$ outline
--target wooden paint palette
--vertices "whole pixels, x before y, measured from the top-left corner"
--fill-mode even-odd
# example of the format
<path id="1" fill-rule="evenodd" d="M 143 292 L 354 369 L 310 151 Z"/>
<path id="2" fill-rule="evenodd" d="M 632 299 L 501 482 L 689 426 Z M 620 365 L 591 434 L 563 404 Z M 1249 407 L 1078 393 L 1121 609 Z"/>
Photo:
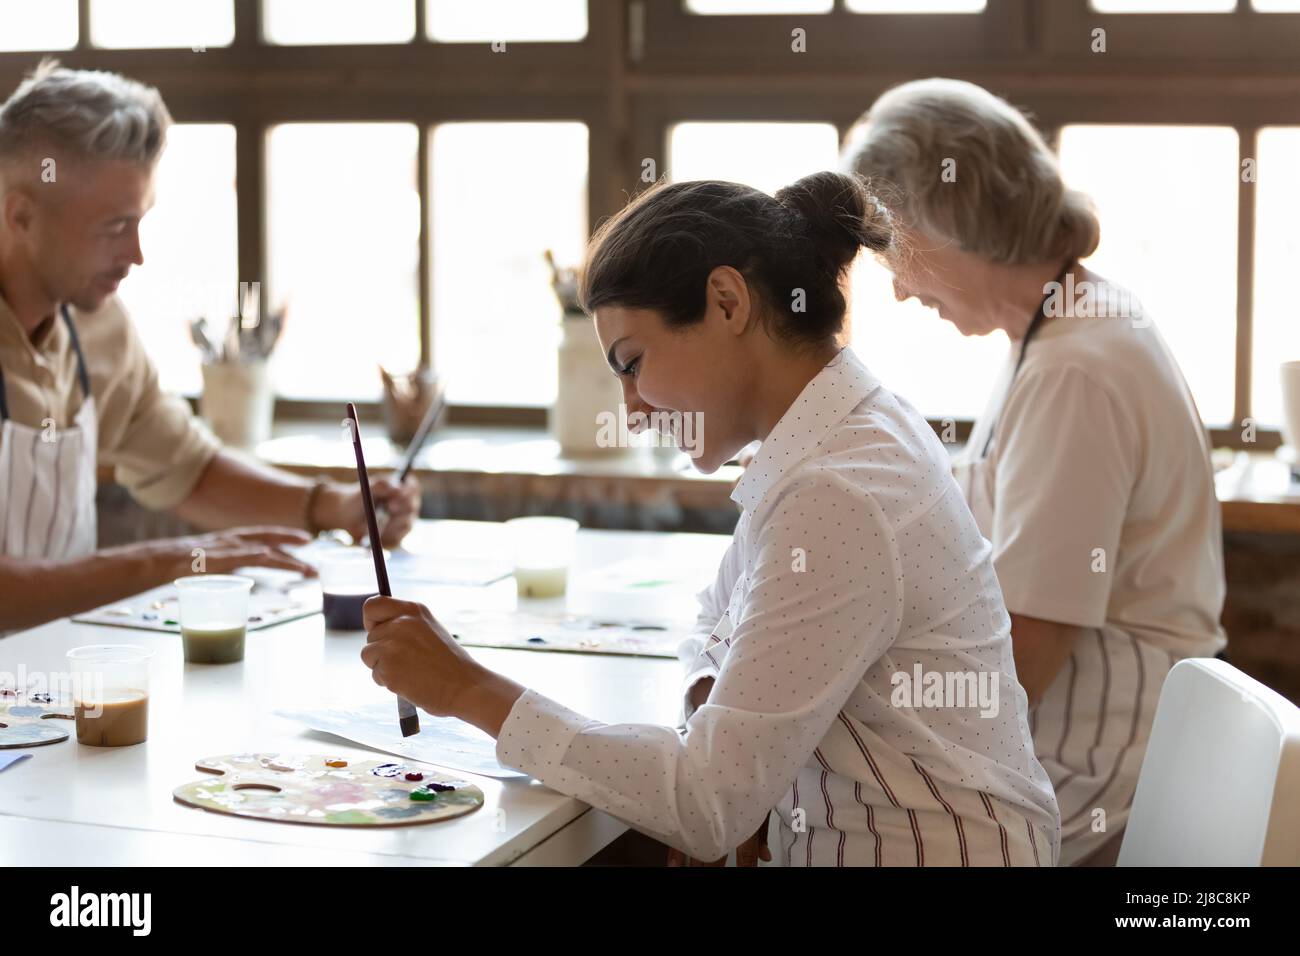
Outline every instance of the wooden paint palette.
<path id="1" fill-rule="evenodd" d="M 0 696 L 0 749 L 27 748 L 52 744 L 68 739 L 75 715 L 71 707 L 61 707 L 51 701 L 27 699 L 20 696 Z"/>
<path id="2" fill-rule="evenodd" d="M 485 800 L 481 789 L 465 781 L 399 761 L 370 760 L 362 761 L 317 755 L 243 753 L 206 758 L 196 762 L 196 768 L 215 777 L 186 784 L 174 790 L 175 801 L 186 805 L 223 814 L 281 822 L 333 826 L 395 827 L 427 823 L 461 816 L 479 808 Z M 407 780 L 407 774 L 420 774 L 421 780 Z"/>

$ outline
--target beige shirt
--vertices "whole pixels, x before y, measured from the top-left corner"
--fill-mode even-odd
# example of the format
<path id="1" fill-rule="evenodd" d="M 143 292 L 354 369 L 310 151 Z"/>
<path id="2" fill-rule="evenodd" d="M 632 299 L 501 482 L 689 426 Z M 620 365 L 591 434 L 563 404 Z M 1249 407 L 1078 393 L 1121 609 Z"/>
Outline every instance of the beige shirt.
<path id="1" fill-rule="evenodd" d="M 145 506 L 158 510 L 174 508 L 187 498 L 221 445 L 192 414 L 183 400 L 161 392 L 157 373 L 119 300 L 112 296 L 97 312 L 83 313 L 71 309 L 89 372 L 98 414 L 98 452 L 100 464 L 113 467 L 117 481 Z M 83 401 L 74 350 L 64 321 L 56 318 L 35 346 L 4 299 L 0 297 L 0 367 L 3 371 L 9 414 L 16 423 L 35 428 L 45 427 L 47 418 L 58 428 L 70 426 Z"/>
<path id="2" fill-rule="evenodd" d="M 1020 345 L 1015 345 L 988 407 L 972 431 L 967 453 L 977 457 L 994 422 L 996 431 L 972 507 L 983 532 L 994 544 L 996 568 L 1008 609 L 1014 613 L 1086 627 L 1115 626 L 1177 656 L 1212 656 L 1227 643 L 1219 623 L 1225 592 L 1220 511 L 1215 492 L 1208 440 L 1195 404 L 1173 356 L 1148 314 L 1129 317 L 1060 317 L 1045 324 L 1027 350 L 1025 362 L 1008 393 L 1007 382 Z"/>
<path id="3" fill-rule="evenodd" d="M 1036 753 L 1052 779 L 1062 815 L 1061 863 L 1071 866 L 1088 856 L 1125 825 L 1164 677 L 1179 658 L 1214 656 L 1227 642 L 1219 621 L 1225 594 L 1221 525 L 1207 439 L 1194 400 L 1172 355 L 1149 316 L 1126 290 L 1103 281 L 1098 288 L 1110 302 L 1128 303 L 1127 314 L 1059 317 L 1044 324 L 1029 346 L 1022 369 L 1007 388 L 1019 346 L 1015 345 L 985 413 L 975 426 L 958 474 L 982 533 L 992 542 L 996 568 L 1008 609 L 1013 613 L 1076 625 L 1087 630 L 1030 717 Z M 997 429 L 986 458 L 979 457 L 994 422 Z"/>

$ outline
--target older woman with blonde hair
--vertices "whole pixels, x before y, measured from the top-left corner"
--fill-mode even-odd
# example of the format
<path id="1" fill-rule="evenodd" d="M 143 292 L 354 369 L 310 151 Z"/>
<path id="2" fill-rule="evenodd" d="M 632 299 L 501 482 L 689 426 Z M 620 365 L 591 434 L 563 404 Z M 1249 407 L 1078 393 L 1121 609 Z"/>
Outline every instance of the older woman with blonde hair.
<path id="1" fill-rule="evenodd" d="M 1100 226 L 1087 197 L 1063 185 L 1055 155 L 1025 116 L 978 85 L 933 78 L 905 84 L 882 95 L 850 133 L 843 159 L 892 202 L 906 251 L 890 261 L 897 298 L 917 298 L 968 336 L 1003 330 L 1011 341 L 1005 368 L 954 469 L 981 531 L 993 543 L 996 570 L 1011 618 L 1016 672 L 1029 697 L 1034 747 L 1056 790 L 1062 814 L 1061 864 L 1113 863 L 1129 810 L 1163 678 L 1178 658 L 1213 655 L 1227 643 L 1219 623 L 1224 593 L 1221 528 L 1206 435 L 1193 399 L 1168 346 L 1134 296 L 1080 264 L 1099 244 Z"/>

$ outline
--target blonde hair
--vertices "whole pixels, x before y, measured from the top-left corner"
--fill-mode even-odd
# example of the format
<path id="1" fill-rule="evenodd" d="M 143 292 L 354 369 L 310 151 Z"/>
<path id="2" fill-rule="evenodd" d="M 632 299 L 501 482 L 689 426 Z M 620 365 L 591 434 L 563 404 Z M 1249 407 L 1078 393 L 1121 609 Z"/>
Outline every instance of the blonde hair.
<path id="1" fill-rule="evenodd" d="M 52 59 L 44 59 L 0 107 L 0 168 L 42 149 L 61 149 L 76 159 L 120 159 L 152 165 L 163 149 L 171 118 L 158 90 L 114 73 L 65 69 Z"/>
<path id="2" fill-rule="evenodd" d="M 938 239 L 954 241 L 964 250 L 992 262 L 1017 265 L 1062 258 L 1084 258 L 1095 250 L 1100 238 L 1100 226 L 1089 197 L 1064 185 L 1055 154 L 1025 116 L 1010 104 L 977 85 L 957 80 L 933 78 L 905 83 L 882 94 L 847 135 L 842 161 L 859 175 L 869 177 L 874 189 L 895 208 L 902 221 Z"/>

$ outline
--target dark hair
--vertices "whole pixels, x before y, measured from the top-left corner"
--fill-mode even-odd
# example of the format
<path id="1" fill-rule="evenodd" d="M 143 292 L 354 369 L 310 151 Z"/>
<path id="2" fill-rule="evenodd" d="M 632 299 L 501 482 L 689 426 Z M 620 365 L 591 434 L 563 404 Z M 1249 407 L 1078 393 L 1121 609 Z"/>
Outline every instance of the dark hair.
<path id="1" fill-rule="evenodd" d="M 706 309 L 706 279 L 717 266 L 731 266 L 741 273 L 758 293 L 761 317 L 775 336 L 796 345 L 817 345 L 832 339 L 841 331 L 847 306 L 838 282 L 862 246 L 881 253 L 892 246 L 893 231 L 888 213 L 857 176 L 820 171 L 778 191 L 775 197 L 744 185 L 716 180 L 655 185 L 598 228 L 591 241 L 579 296 L 588 314 L 605 304 L 657 310 L 671 327 L 700 322 Z"/>

